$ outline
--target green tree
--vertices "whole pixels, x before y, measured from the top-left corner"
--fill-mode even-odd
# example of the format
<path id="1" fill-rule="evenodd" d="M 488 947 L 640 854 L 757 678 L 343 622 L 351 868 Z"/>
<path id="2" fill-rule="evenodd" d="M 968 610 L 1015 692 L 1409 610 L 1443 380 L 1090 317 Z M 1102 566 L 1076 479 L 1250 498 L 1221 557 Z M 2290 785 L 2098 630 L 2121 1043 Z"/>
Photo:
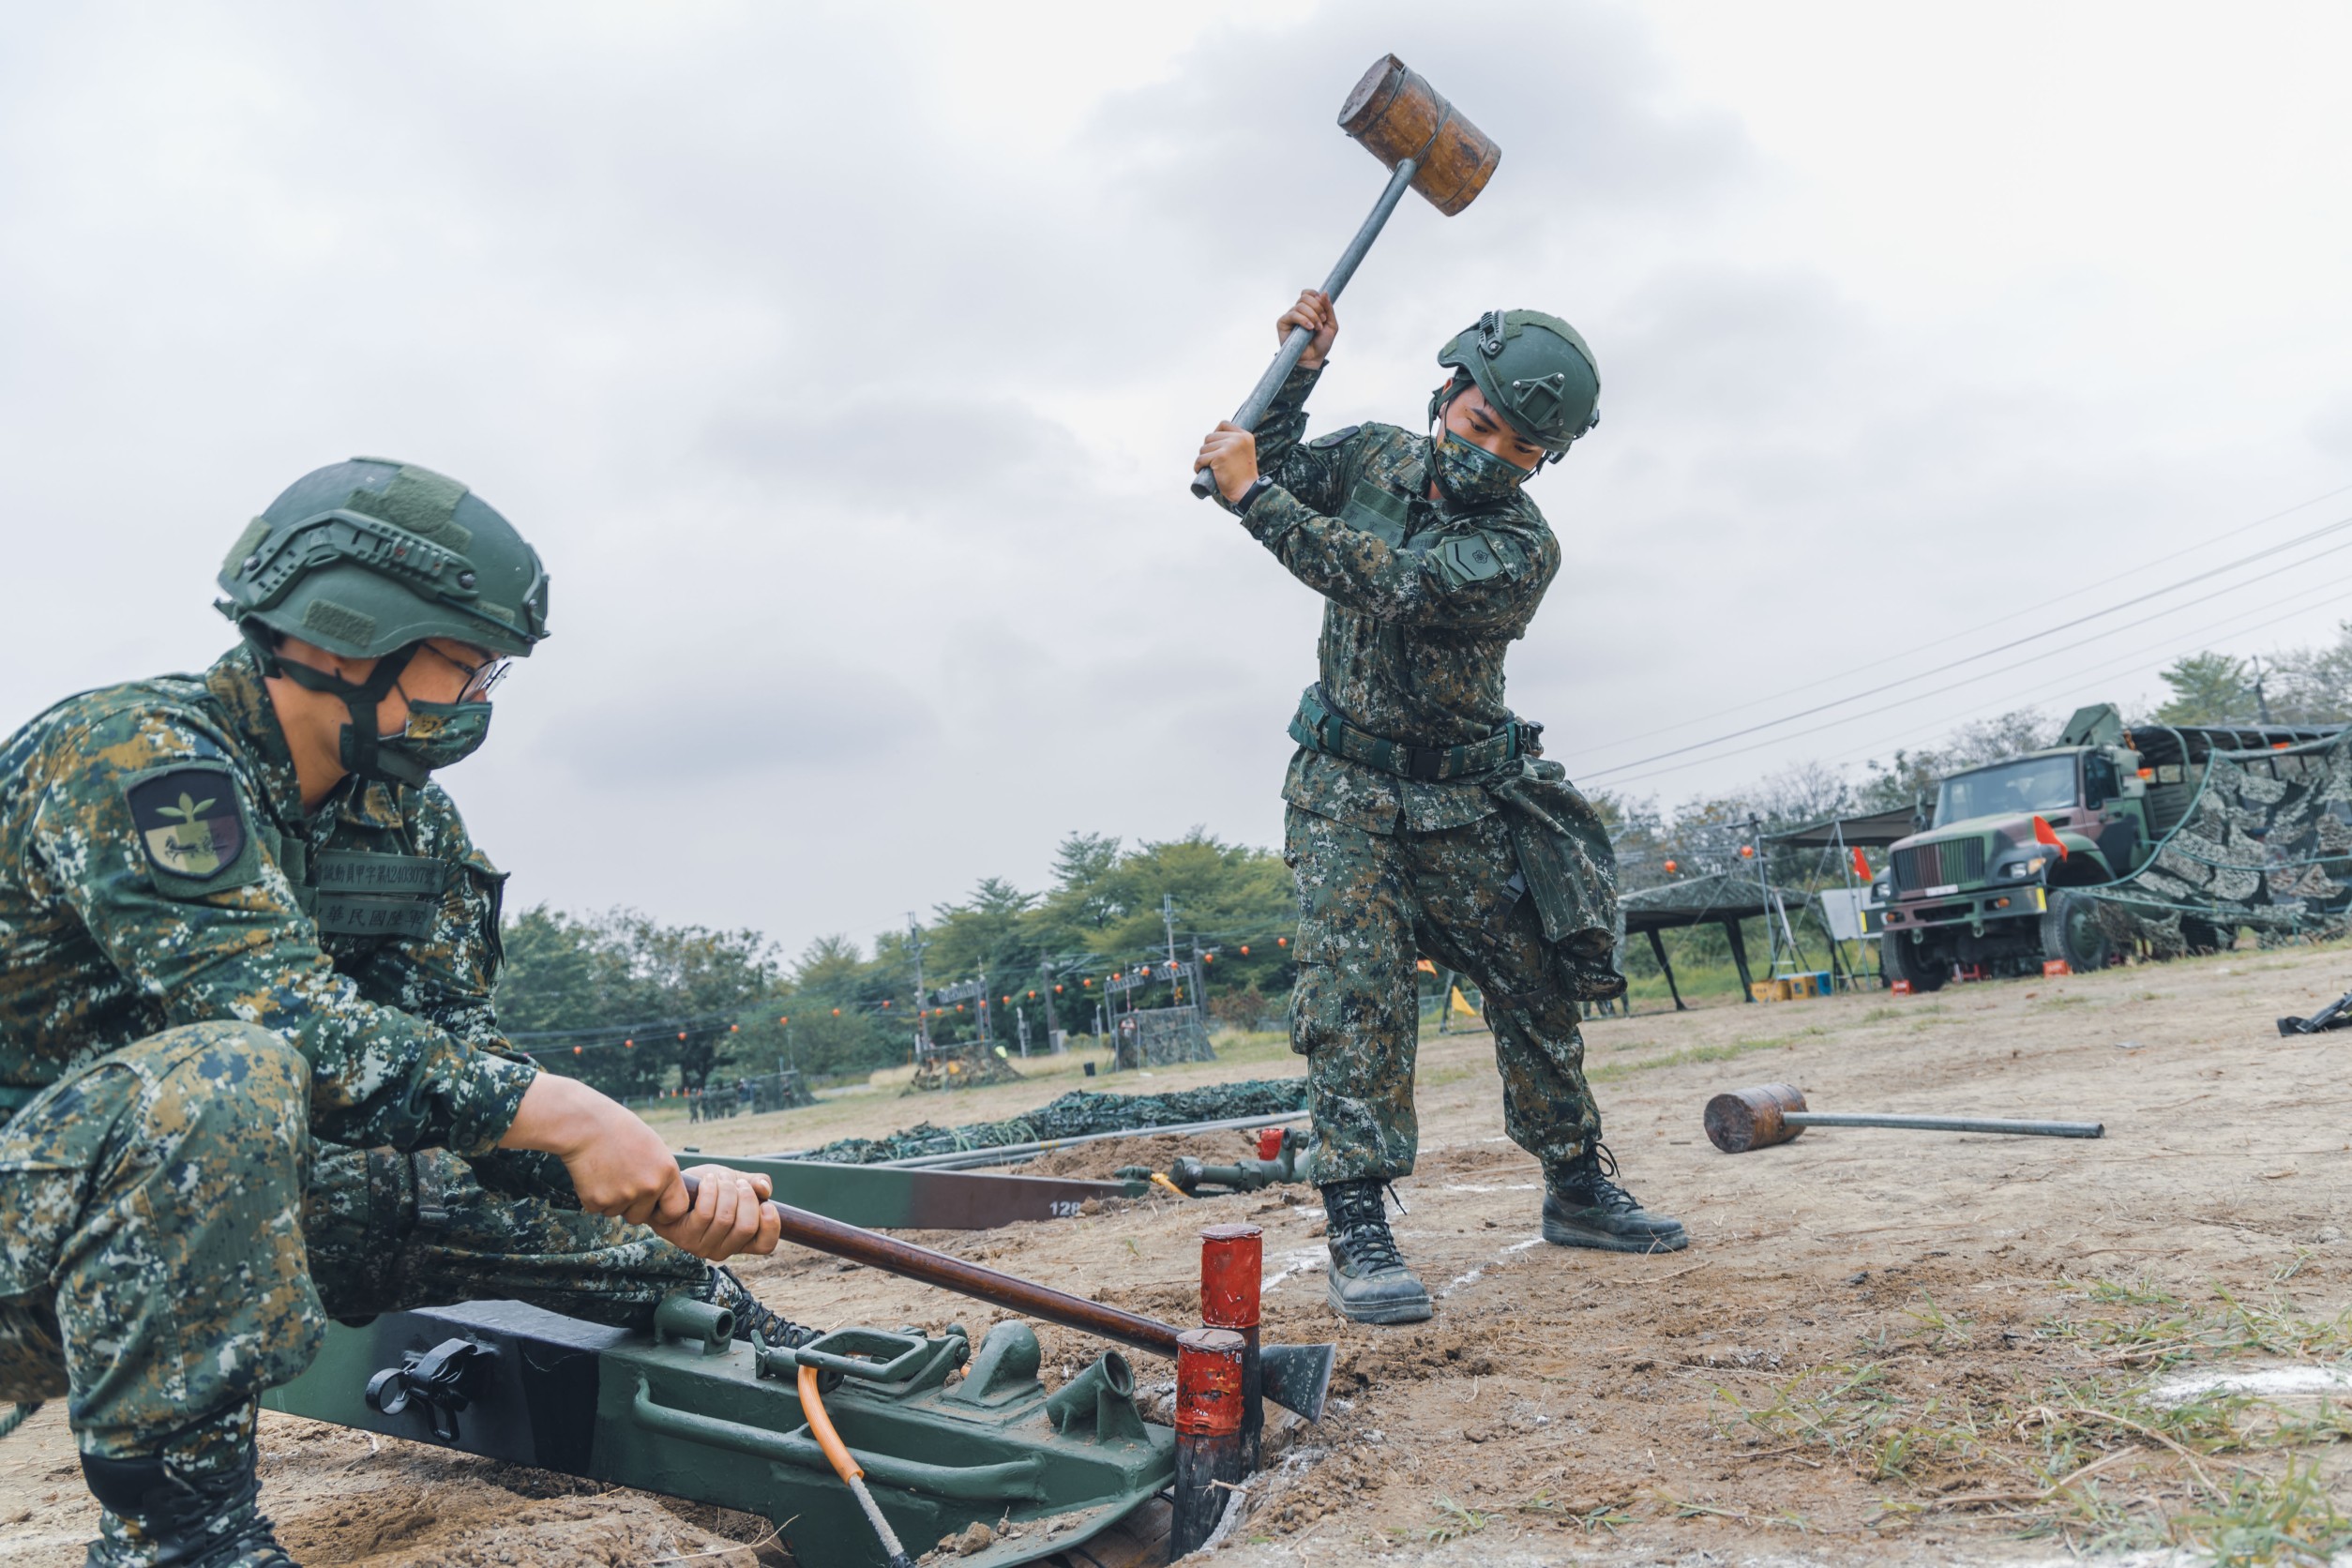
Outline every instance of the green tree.
<path id="1" fill-rule="evenodd" d="M 2179 725 L 2224 723 L 2254 718 L 2255 710 L 2246 660 L 2209 651 L 2181 656 L 2159 675 L 2173 695 L 2155 714 L 2158 721 Z"/>
<path id="2" fill-rule="evenodd" d="M 2335 642 L 2322 647 L 2291 649 L 2281 653 L 2272 660 L 2270 679 L 2266 682 L 2266 691 L 2274 717 L 2284 723 L 2319 724 L 2352 721 L 2352 622 L 2341 623 Z"/>
<path id="3" fill-rule="evenodd" d="M 523 1042 L 545 1066 L 623 1096 L 655 1093 L 675 1078 L 686 1087 L 702 1087 L 741 1031 L 733 1025 L 746 1010 L 777 991 L 778 967 L 766 939 L 755 931 L 663 926 L 638 912 L 615 911 L 593 918 L 569 915 L 540 905 L 507 921 L 503 934 L 506 957 L 496 998 L 502 1027 L 516 1034 L 564 1032 L 569 1039 Z"/>

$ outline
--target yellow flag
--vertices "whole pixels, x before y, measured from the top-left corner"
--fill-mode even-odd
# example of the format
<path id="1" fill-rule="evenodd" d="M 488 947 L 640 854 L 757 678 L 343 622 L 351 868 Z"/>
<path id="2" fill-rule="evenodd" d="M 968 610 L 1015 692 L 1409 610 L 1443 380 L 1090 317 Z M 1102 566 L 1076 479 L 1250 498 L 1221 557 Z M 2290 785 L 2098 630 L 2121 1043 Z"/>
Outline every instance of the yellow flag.
<path id="1" fill-rule="evenodd" d="M 1479 1015 L 1466 1001 L 1458 986 L 1452 988 L 1450 995 L 1452 1010 L 1455 1013 L 1474 1018 Z"/>

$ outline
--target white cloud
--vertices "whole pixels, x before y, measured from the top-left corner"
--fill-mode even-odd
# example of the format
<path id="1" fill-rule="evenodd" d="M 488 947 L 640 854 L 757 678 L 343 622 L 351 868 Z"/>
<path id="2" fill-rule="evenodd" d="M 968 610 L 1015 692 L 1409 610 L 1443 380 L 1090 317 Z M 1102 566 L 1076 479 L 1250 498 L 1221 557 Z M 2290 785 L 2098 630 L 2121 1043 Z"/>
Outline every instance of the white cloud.
<path id="1" fill-rule="evenodd" d="M 354 451 L 409 457 L 472 481 L 538 542 L 554 576 L 554 640 L 509 684 L 492 746 L 451 780 L 517 897 L 766 927 L 792 948 L 819 929 L 874 930 L 995 872 L 1034 884 L 1065 830 L 1277 838 L 1284 721 L 1311 668 L 1317 602 L 1184 484 L 1191 447 L 1261 366 L 1281 301 L 1324 270 L 1380 186 L 1380 171 L 1331 123 L 1362 66 L 1394 48 L 1504 146 L 1496 183 L 1457 219 L 1409 202 L 1352 287 L 1317 421 L 1417 420 L 1438 343 L 1488 305 L 1542 305 L 1587 329 L 1606 384 L 1601 430 L 1536 490 L 1562 535 L 1567 569 L 1513 666 L 1512 696 L 1580 771 L 1644 753 L 1603 743 L 1856 667 L 2344 482 L 2347 109 L 2327 75 L 2344 42 L 2336 12 L 2025 8 L 1405 6 L 776 8 L 711 4 L 83 7 L 23 13 L 0 65 L 0 420 L 12 610 L 0 627 L 0 723 L 77 687 L 202 662 L 227 641 L 205 604 L 219 550 L 286 480 Z M 2062 688 L 2080 660 L 1644 785 L 1674 795 L 1937 731 L 1975 702 Z M 2324 606 L 2263 634 L 2319 635 Z"/>

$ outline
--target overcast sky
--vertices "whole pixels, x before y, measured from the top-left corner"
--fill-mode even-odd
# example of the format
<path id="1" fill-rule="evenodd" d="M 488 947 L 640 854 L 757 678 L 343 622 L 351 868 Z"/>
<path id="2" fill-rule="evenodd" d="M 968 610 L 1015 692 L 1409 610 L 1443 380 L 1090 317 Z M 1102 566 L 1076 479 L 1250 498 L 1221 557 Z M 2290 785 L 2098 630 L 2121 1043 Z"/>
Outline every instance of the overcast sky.
<path id="1" fill-rule="evenodd" d="M 1640 760 L 1933 667 L 2352 516 L 2352 106 L 2348 13 L 2330 7 L 1246 4 L 1024 6 L 8 4 L 0 66 L 0 442 L 8 612 L 0 618 L 0 727 L 77 688 L 204 664 L 230 641 L 209 580 L 241 525 L 301 472 L 354 454 L 398 456 L 468 481 L 535 540 L 553 574 L 553 638 L 502 690 L 491 746 L 446 778 L 517 900 L 764 928 L 791 949 L 826 930 L 867 936 L 995 874 L 1035 887 L 1065 832 L 1278 841 L 1285 721 L 1312 668 L 1319 602 L 1185 484 L 1190 451 L 1261 369 L 1282 302 L 1329 267 L 1383 175 L 1332 123 L 1356 76 L 1393 49 L 1504 148 L 1487 192 L 1451 220 L 1410 197 L 1350 289 L 1314 423 L 1418 422 L 1440 343 L 1486 307 L 1530 305 L 1569 317 L 1594 343 L 1605 383 L 1600 429 L 1532 489 L 1561 538 L 1566 565 L 1511 669 L 1511 696 L 1577 776 L 1676 802 L 1810 758 L 1854 765 L 1998 707 L 2143 698 L 2178 652 L 2320 641 L 2344 616 L 2352 556 L 2269 558 L 2289 572 L 2126 630 L 2092 626 L 1714 750 Z"/>

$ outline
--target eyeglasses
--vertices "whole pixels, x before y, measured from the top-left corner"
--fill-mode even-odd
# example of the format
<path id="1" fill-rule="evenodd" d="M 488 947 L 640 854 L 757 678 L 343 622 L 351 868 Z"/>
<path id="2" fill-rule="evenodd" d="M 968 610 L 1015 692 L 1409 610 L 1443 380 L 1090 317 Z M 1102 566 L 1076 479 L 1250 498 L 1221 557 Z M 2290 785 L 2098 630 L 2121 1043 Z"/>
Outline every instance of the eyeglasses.
<path id="1" fill-rule="evenodd" d="M 467 681 L 459 697 L 459 701 L 485 701 L 513 667 L 513 658 L 506 656 L 493 656 L 478 664 L 470 664 L 448 654 L 429 641 L 421 644 L 424 649 L 464 673 Z"/>

